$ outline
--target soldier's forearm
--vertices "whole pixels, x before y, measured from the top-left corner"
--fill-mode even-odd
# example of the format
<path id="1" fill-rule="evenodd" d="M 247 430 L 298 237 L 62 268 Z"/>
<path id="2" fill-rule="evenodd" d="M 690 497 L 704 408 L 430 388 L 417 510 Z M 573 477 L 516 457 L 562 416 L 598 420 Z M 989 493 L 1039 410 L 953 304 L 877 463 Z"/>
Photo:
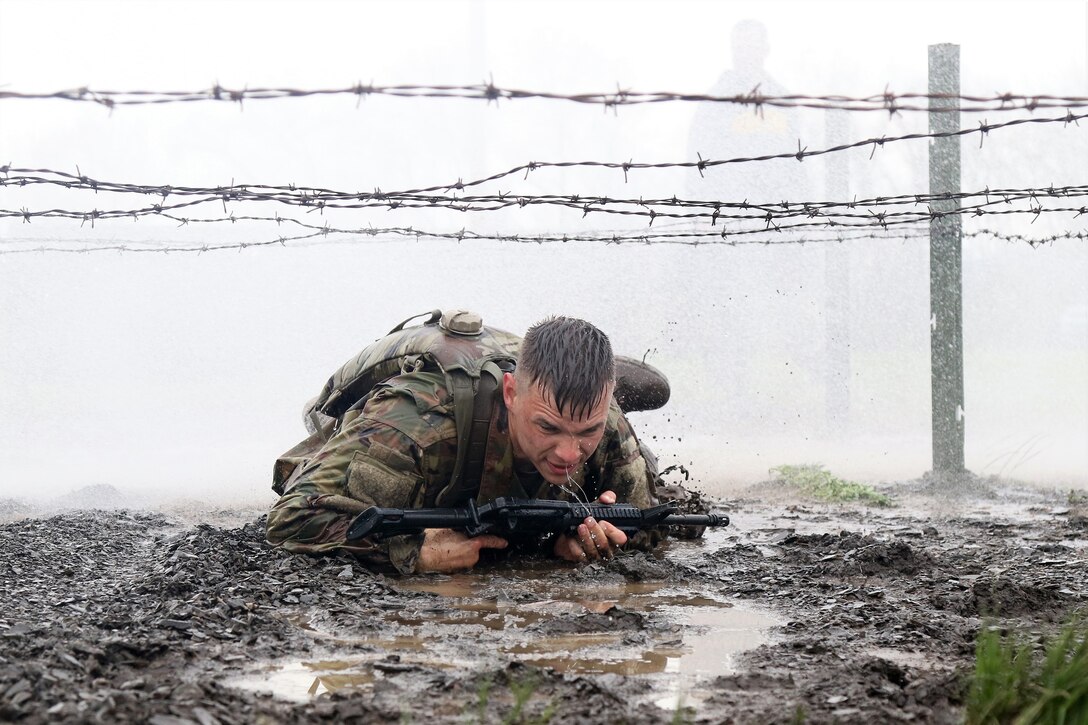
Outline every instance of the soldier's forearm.
<path id="1" fill-rule="evenodd" d="M 369 569 L 376 571 L 407 573 L 414 573 L 423 535 L 398 536 L 379 541 L 367 538 L 346 542 L 346 533 L 354 514 L 366 507 L 365 503 L 344 496 L 300 494 L 283 496 L 268 514 L 266 537 L 269 543 L 295 553 L 318 554 L 335 554 L 341 551 L 351 554 Z"/>

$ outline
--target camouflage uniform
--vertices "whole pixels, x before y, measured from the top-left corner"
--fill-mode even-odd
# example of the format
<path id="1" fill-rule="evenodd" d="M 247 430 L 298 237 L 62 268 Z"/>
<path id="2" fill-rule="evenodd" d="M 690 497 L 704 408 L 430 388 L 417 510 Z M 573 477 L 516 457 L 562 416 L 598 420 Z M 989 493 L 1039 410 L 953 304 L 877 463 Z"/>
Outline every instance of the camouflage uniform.
<path id="1" fill-rule="evenodd" d="M 398 536 L 379 541 L 363 540 L 346 543 L 344 534 L 354 516 L 368 507 L 415 508 L 434 506 L 439 493 L 451 482 L 456 458 L 457 439 L 452 397 L 441 373 L 417 372 L 399 375 L 379 385 L 359 416 L 353 419 L 287 482 L 287 488 L 268 516 L 267 541 L 292 552 L 318 553 L 349 552 L 372 569 L 414 573 L 423 538 L 422 534 Z M 613 399 L 601 443 L 582 469 L 572 475 L 582 500 L 595 500 L 605 489 L 615 491 L 618 500 L 646 508 L 657 503 L 654 494 L 654 473 L 648 466 L 631 426 Z M 506 411 L 500 395 L 496 395 L 477 503 L 483 503 L 500 496 L 510 496 L 573 500 L 572 493 L 547 483 L 531 465 L 526 469 L 515 463 L 512 446 L 506 429 Z M 628 545 L 648 548 L 658 543 L 659 532 L 640 532 Z"/>

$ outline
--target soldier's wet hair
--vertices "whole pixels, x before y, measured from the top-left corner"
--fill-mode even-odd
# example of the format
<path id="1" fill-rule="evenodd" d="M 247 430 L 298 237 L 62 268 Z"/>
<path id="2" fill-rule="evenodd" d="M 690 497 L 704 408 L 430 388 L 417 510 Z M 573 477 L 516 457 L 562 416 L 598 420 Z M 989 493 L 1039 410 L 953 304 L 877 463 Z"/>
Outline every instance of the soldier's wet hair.
<path id="1" fill-rule="evenodd" d="M 553 316 L 534 324 L 527 332 L 522 343 L 517 368 L 517 378 L 530 385 L 538 385 L 545 394 L 550 393 L 560 414 L 577 419 L 585 416 L 597 406 L 606 392 L 608 384 L 615 381 L 615 365 L 613 351 L 607 335 L 585 320 L 560 316 Z"/>

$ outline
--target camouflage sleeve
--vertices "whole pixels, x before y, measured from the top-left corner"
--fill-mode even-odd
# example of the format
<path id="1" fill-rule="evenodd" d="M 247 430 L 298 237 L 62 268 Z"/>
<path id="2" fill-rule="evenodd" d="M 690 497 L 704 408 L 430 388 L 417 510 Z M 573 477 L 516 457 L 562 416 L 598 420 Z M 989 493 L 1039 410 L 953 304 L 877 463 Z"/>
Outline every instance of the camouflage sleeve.
<path id="1" fill-rule="evenodd" d="M 343 552 L 352 554 L 370 569 L 413 573 L 423 538 L 422 534 L 391 537 L 380 541 L 365 539 L 349 543 L 344 539 L 350 522 L 360 512 L 371 506 L 410 508 L 417 505 L 424 479 L 420 472 L 420 450 L 410 437 L 367 414 L 354 420 L 327 443 L 269 512 L 266 531 L 268 542 L 289 551 L 313 554 Z"/>
<path id="2" fill-rule="evenodd" d="M 606 434 L 594 458 L 599 457 L 601 475 L 598 494 L 607 490 L 615 492 L 618 502 L 630 503 L 644 509 L 659 504 L 655 491 L 656 463 L 649 461 L 643 454 L 642 448 L 629 422 L 614 401 L 609 412 Z M 652 549 L 664 538 L 664 532 L 656 528 L 640 532 L 628 540 L 627 548 Z"/>

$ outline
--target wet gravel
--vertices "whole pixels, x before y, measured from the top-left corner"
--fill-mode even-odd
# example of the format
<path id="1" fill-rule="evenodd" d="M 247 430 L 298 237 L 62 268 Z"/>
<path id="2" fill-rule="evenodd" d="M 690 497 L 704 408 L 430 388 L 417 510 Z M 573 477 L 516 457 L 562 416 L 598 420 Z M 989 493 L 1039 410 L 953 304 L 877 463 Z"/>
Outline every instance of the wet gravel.
<path id="1" fill-rule="evenodd" d="M 1047 632 L 1088 607 L 1088 514 L 1059 493 L 988 486 L 951 499 L 924 481 L 886 487 L 899 506 L 887 510 L 805 503 L 766 487 L 748 498 L 719 502 L 734 525 L 701 541 L 674 541 L 654 556 L 635 554 L 580 569 L 537 562 L 532 565 L 533 590 L 518 563 L 491 564 L 473 596 L 494 611 L 472 621 L 456 619 L 450 598 L 411 581 L 373 575 L 347 560 L 286 555 L 263 544 L 260 516 L 203 516 L 204 524 L 173 515 L 135 511 L 73 511 L 47 516 L 15 502 L 0 502 L 9 520 L 0 529 L 0 722 L 148 722 L 158 724 L 426 721 L 435 722 L 670 722 L 677 714 L 647 701 L 645 682 L 637 675 L 563 672 L 530 664 L 497 650 L 480 653 L 485 624 L 548 610 L 549 618 L 518 620 L 527 636 L 613 636 L 633 647 L 675 646 L 681 627 L 662 612 L 632 611 L 624 606 L 561 606 L 540 592 L 663 582 L 776 612 L 783 624 L 771 631 L 771 641 L 739 656 L 732 672 L 701 681 L 702 697 L 678 714 L 692 722 L 791 722 L 801 713 L 807 722 L 958 722 L 976 635 L 987 624 Z M 271 662 L 323 657 L 337 646 L 370 656 L 374 683 L 292 700 L 231 685 L 232 678 Z M 369 638 L 388 635 L 422 637 L 426 651 L 442 651 L 442 666 L 384 651 Z"/>

